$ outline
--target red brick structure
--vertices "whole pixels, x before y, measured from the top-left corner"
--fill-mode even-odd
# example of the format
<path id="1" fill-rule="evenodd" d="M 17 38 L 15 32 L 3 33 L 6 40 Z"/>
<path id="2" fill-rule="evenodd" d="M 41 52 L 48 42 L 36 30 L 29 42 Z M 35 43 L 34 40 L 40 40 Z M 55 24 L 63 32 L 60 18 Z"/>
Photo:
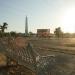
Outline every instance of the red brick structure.
<path id="1" fill-rule="evenodd" d="M 37 36 L 40 37 L 49 37 L 50 35 L 50 29 L 37 29 Z"/>

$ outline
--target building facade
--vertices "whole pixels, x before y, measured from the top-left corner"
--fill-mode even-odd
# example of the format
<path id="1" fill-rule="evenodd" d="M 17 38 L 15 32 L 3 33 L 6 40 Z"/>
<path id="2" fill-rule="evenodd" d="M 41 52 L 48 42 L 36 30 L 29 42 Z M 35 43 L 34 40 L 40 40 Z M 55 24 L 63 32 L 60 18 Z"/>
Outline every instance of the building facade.
<path id="1" fill-rule="evenodd" d="M 37 36 L 40 37 L 49 37 L 50 35 L 50 29 L 37 29 Z"/>

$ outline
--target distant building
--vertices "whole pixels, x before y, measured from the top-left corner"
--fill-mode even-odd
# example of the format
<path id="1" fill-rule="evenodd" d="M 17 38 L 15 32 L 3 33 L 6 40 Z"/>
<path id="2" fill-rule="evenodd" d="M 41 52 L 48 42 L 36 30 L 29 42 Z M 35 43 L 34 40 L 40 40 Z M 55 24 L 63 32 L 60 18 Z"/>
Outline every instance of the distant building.
<path id="1" fill-rule="evenodd" d="M 50 37 L 50 29 L 37 29 L 37 36 L 40 37 Z"/>

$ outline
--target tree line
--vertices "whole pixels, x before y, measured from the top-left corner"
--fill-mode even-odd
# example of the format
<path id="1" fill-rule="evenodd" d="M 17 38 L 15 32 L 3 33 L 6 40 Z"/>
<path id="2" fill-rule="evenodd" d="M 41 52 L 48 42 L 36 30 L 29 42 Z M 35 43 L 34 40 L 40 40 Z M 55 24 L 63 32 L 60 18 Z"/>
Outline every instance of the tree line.
<path id="1" fill-rule="evenodd" d="M 18 35 L 17 34 L 15 31 L 8 32 L 6 32 L 4 31 L 8 28 L 8 24 L 9 23 L 5 22 L 1 25 L 0 23 L 0 37 L 3 37 L 14 36 L 14 37 Z"/>
<path id="2" fill-rule="evenodd" d="M 0 37 L 3 37 L 8 36 L 6 37 L 11 36 L 15 37 L 21 35 L 19 36 L 24 36 L 26 34 L 24 33 L 25 34 L 21 33 L 17 33 L 14 31 L 9 32 L 5 32 L 5 31 L 8 27 L 8 23 L 6 22 L 5 22 L 1 25 L 0 23 Z M 56 29 L 55 27 L 54 34 L 56 38 L 71 37 L 75 37 L 75 33 L 72 34 L 68 33 L 64 33 L 61 29 L 61 27 L 57 27 Z M 28 35 L 31 36 L 35 33 L 32 32 L 29 32 Z"/>

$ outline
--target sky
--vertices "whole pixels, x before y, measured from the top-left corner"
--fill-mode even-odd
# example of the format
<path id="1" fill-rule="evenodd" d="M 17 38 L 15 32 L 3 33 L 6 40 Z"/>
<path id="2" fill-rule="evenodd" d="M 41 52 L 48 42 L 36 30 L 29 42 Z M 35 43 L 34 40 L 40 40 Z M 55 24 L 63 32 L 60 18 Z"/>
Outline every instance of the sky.
<path id="1" fill-rule="evenodd" d="M 8 23 L 8 27 L 7 31 L 9 32 L 10 31 L 23 32 L 24 34 L 25 30 L 25 18 L 27 15 L 28 19 L 28 28 L 29 32 L 33 32 L 36 33 L 37 31 L 37 29 L 50 29 L 51 31 L 51 33 L 53 33 L 55 28 L 60 27 L 61 27 L 62 31 L 67 32 L 74 32 L 75 23 L 74 18 L 75 20 L 75 0 L 0 0 L 0 23 L 2 26 L 3 22 L 7 22 Z"/>

